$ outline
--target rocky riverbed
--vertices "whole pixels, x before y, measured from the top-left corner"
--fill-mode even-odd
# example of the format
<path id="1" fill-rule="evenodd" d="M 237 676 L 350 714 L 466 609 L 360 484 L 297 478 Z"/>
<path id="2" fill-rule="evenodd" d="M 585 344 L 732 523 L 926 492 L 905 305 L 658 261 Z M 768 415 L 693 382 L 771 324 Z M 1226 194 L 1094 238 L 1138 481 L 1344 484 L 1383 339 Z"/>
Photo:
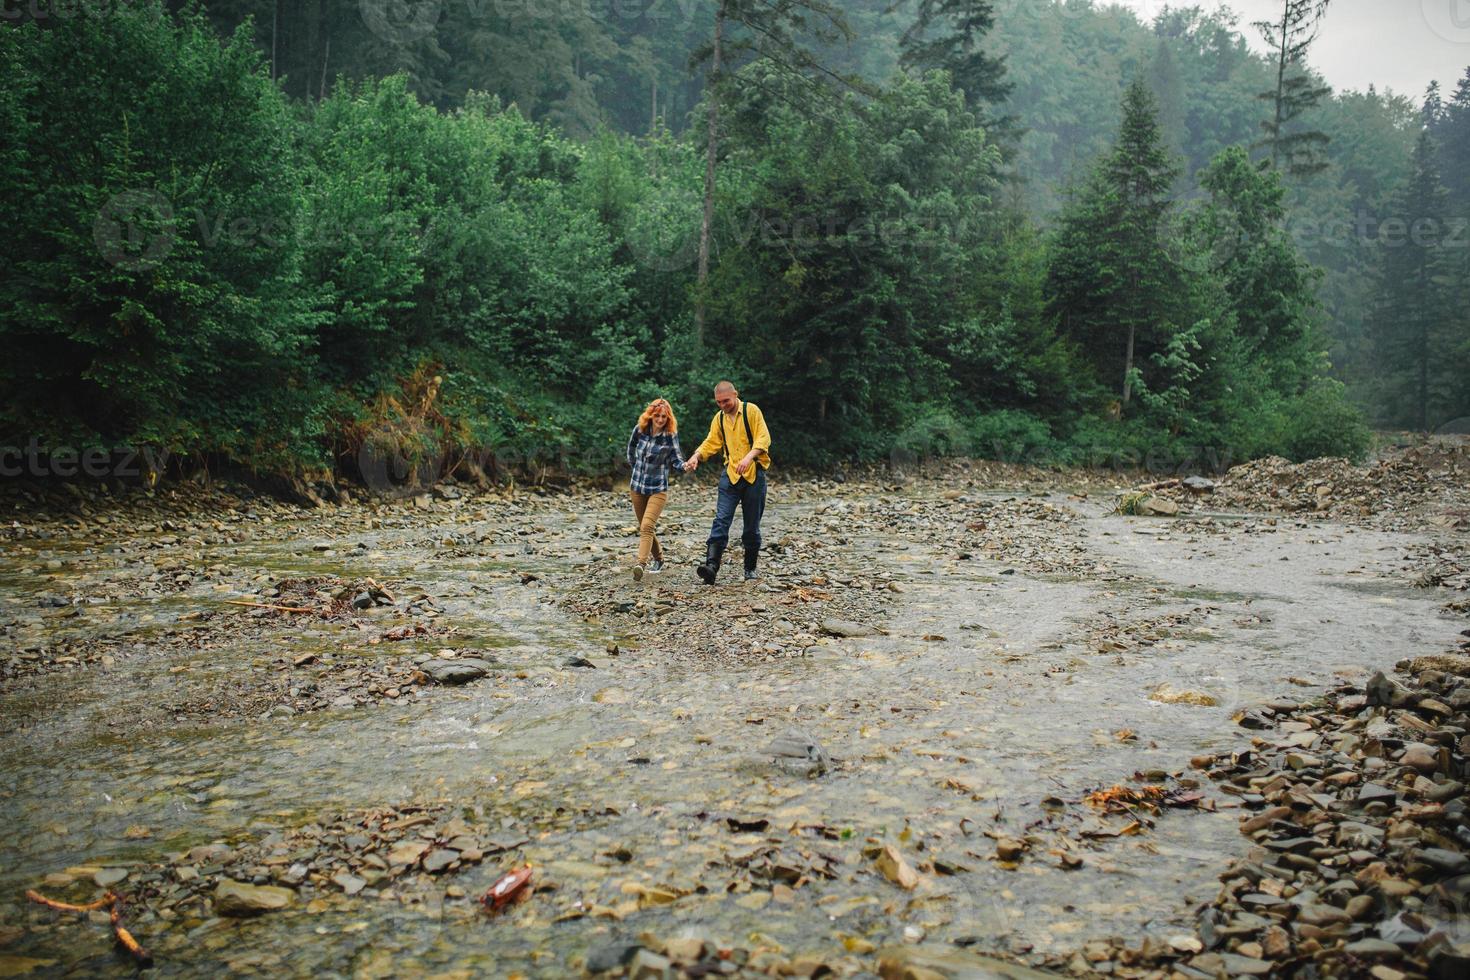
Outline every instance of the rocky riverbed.
<path id="1" fill-rule="evenodd" d="M 630 508 L 619 493 L 579 488 L 477 492 L 451 486 L 412 497 L 303 509 L 228 488 L 95 492 L 57 487 L 7 494 L 0 570 L 0 819 L 0 975 L 131 974 L 136 967 L 113 946 L 106 912 L 60 913 L 25 900 L 24 889 L 82 904 L 109 890 L 160 974 L 792 976 L 1287 975 L 1462 976 L 1469 920 L 1465 828 L 1467 545 L 1456 498 L 1416 484 L 1405 464 L 1385 467 L 1341 509 L 1262 464 L 1240 474 L 1236 494 L 1172 486 L 1147 491 L 1182 503 L 1175 518 L 1119 515 L 1118 503 L 1139 480 L 956 461 L 919 477 L 878 471 L 840 479 L 772 480 L 760 581 L 739 581 L 739 546 L 713 589 L 693 576 L 714 493 L 704 477 L 677 485 L 662 526 L 669 568 L 634 584 L 627 570 L 637 541 Z M 519 899 L 492 913 L 477 901 L 504 873 L 531 867 Z"/>

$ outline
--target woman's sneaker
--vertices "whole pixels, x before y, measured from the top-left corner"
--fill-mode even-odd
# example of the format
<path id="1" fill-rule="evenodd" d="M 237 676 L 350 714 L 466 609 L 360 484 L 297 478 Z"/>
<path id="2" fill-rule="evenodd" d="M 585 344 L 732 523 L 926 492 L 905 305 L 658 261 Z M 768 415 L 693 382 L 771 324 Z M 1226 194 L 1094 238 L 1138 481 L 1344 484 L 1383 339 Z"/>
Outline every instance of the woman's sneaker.
<path id="1" fill-rule="evenodd" d="M 664 567 L 662 560 L 655 558 L 650 560 L 647 566 L 647 571 L 651 573 L 657 573 L 662 571 Z"/>
<path id="2" fill-rule="evenodd" d="M 645 570 L 644 566 L 640 564 L 635 564 L 632 569 L 632 576 L 634 581 L 637 582 L 641 581 L 644 576 Z"/>

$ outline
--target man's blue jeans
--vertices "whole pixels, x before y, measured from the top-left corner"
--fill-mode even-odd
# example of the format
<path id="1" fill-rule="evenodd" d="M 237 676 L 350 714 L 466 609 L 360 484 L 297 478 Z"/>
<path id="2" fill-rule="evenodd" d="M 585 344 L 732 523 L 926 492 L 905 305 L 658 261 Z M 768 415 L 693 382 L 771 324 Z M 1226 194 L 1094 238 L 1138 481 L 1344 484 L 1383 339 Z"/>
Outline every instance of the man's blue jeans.
<path id="1" fill-rule="evenodd" d="M 751 464 L 756 467 L 756 474 L 753 482 L 742 479 L 732 486 L 727 470 L 722 469 L 719 480 L 716 515 L 711 528 L 708 543 L 726 544 L 737 503 L 741 508 L 743 526 L 742 543 L 748 556 L 753 556 L 759 551 L 761 544 L 760 526 L 766 499 L 766 483 L 765 470 L 755 463 Z"/>

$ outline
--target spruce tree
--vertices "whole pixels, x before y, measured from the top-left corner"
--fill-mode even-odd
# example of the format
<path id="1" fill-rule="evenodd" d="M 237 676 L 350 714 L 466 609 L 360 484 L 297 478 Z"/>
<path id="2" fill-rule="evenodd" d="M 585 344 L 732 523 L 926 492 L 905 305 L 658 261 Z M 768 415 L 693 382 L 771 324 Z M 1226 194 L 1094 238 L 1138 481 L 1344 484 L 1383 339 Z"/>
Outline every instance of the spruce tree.
<path id="1" fill-rule="evenodd" d="M 1084 189 L 1064 213 L 1050 273 L 1053 308 L 1064 332 L 1075 338 L 1103 364 L 1105 373 L 1120 369 L 1121 407 L 1127 409 L 1132 394 L 1135 368 L 1143 353 L 1162 350 L 1168 343 L 1182 291 L 1180 271 L 1166 245 L 1166 220 L 1172 206 L 1170 189 L 1180 170 L 1163 145 L 1154 98 L 1142 79 L 1135 79 L 1124 96 L 1122 122 L 1115 146 L 1096 167 Z"/>
<path id="2" fill-rule="evenodd" d="M 1317 84 L 1306 65 L 1306 57 L 1330 0 L 1282 0 L 1282 16 L 1270 21 L 1257 21 L 1254 25 L 1273 52 L 1276 70 L 1276 84 L 1271 90 L 1261 93 L 1259 98 L 1269 103 L 1272 114 L 1260 124 L 1266 136 L 1255 144 L 1257 148 L 1269 148 L 1271 166 L 1292 176 L 1307 176 L 1324 170 L 1329 165 L 1320 155 L 1330 138 L 1319 130 L 1295 128 L 1292 124 L 1331 91 L 1330 87 Z"/>
<path id="3" fill-rule="evenodd" d="M 1380 224 L 1377 244 L 1379 255 L 1376 302 L 1371 326 L 1381 375 L 1385 421 L 1394 424 L 1406 424 L 1427 432 L 1433 411 L 1443 410 L 1449 393 L 1444 369 L 1455 350 L 1450 301 L 1454 274 L 1447 230 L 1447 193 L 1441 185 L 1432 138 L 1423 130 L 1412 153 L 1410 177 L 1393 199 L 1389 218 Z"/>
<path id="4" fill-rule="evenodd" d="M 1440 160 L 1443 180 L 1448 192 L 1449 226 L 1452 247 L 1448 249 L 1452 270 L 1450 335 L 1452 351 L 1449 373 L 1451 407 L 1448 413 L 1456 417 L 1470 416 L 1470 68 L 1467 68 L 1446 108 L 1441 126 Z"/>
<path id="5" fill-rule="evenodd" d="M 1181 156 L 1188 136 L 1182 79 L 1168 38 L 1161 36 L 1158 40 L 1154 57 L 1150 67 L 1149 83 L 1158 103 L 1159 124 L 1167 149 L 1172 155 Z"/>
<path id="6" fill-rule="evenodd" d="M 900 40 L 901 62 L 905 67 L 923 70 L 940 68 L 949 71 L 954 86 L 965 93 L 966 103 L 978 115 L 981 125 L 1013 135 L 1015 117 L 995 117 L 992 110 L 1008 98 L 1014 86 L 1005 80 L 1006 68 L 1004 56 L 995 56 L 984 50 L 984 40 L 995 25 L 994 0 L 920 0 L 913 23 Z"/>
<path id="7" fill-rule="evenodd" d="M 1443 108 L 1436 137 L 1440 149 L 1441 173 L 1450 197 L 1449 204 L 1452 213 L 1458 218 L 1470 218 L 1470 68 L 1467 68 L 1450 100 Z"/>
<path id="8" fill-rule="evenodd" d="M 709 42 L 691 56 L 691 66 L 709 61 L 705 93 L 706 152 L 702 218 L 700 228 L 694 317 L 698 340 L 703 341 L 705 310 L 704 292 L 708 280 L 712 241 L 716 171 L 719 152 L 721 106 L 730 96 L 729 90 L 742 80 L 735 70 L 742 57 L 762 59 L 784 77 L 822 85 L 834 81 L 852 86 L 853 80 L 836 74 L 822 65 L 807 43 L 852 37 L 841 9 L 826 0 L 717 0 Z M 762 84 L 749 74 L 742 79 L 747 84 Z M 770 90 L 777 98 L 788 98 L 782 91 Z"/>

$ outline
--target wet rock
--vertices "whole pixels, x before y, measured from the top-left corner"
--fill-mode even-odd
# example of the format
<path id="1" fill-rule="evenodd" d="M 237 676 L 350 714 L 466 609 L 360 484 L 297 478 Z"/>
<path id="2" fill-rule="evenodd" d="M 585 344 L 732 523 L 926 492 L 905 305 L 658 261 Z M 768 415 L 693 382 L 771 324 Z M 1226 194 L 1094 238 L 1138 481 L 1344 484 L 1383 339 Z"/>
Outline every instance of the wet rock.
<path id="1" fill-rule="evenodd" d="M 1363 784 L 1357 795 L 1357 802 L 1362 805 L 1374 802 L 1384 802 L 1391 805 L 1396 799 L 1397 795 L 1394 791 L 1376 783 L 1369 782 Z"/>
<path id="2" fill-rule="evenodd" d="M 1319 904 L 1312 904 L 1301 907 L 1298 911 L 1296 921 L 1300 923 L 1321 927 L 1350 923 L 1352 919 L 1345 911 L 1331 906 Z"/>
<path id="3" fill-rule="evenodd" d="M 627 965 L 627 974 L 630 980 L 663 980 L 673 975 L 673 966 L 670 960 L 664 956 L 646 948 L 638 948 Z"/>
<path id="4" fill-rule="evenodd" d="M 128 878 L 130 872 L 124 868 L 104 868 L 93 875 L 94 882 L 100 887 L 106 889 L 118 884 Z"/>
<path id="5" fill-rule="evenodd" d="M 331 880 L 348 896 L 356 895 L 364 889 L 367 883 L 364 879 L 348 873 L 343 872 L 333 876 Z"/>
<path id="6" fill-rule="evenodd" d="M 597 974 L 619 969 L 630 962 L 638 951 L 642 949 L 641 945 L 616 943 L 597 947 L 588 952 L 584 968 L 590 973 Z"/>
<path id="7" fill-rule="evenodd" d="M 1417 701 L 1417 696 L 1399 683 L 1387 677 L 1383 671 L 1377 671 L 1372 676 L 1365 687 L 1369 705 L 1380 705 L 1396 707 L 1410 706 Z"/>
<path id="8" fill-rule="evenodd" d="M 1271 973 L 1273 966 L 1270 962 L 1257 958 L 1226 952 L 1217 954 L 1219 958 L 1222 969 L 1231 976 L 1243 975 L 1248 976 L 1263 976 Z M 1191 963 L 1197 967 L 1200 960 L 1204 957 L 1198 957 Z"/>
<path id="9" fill-rule="evenodd" d="M 1461 980 L 1470 974 L 1470 942 L 1460 942 L 1453 945 L 1447 944 L 1435 947 L 1429 954 L 1429 980 Z"/>
<path id="10" fill-rule="evenodd" d="M 1162 497 L 1149 496 L 1136 503 L 1135 513 L 1148 516 L 1177 516 L 1180 512 L 1180 504 Z"/>
<path id="11" fill-rule="evenodd" d="M 919 884 L 919 876 L 892 844 L 883 846 L 875 862 L 878 869 L 889 881 L 906 890 L 911 890 Z"/>
<path id="12" fill-rule="evenodd" d="M 421 668 L 427 675 L 437 683 L 452 686 L 462 685 L 483 678 L 494 668 L 494 664 L 478 658 L 465 658 L 451 660 L 437 659 L 426 662 Z"/>
<path id="13" fill-rule="evenodd" d="M 827 773 L 831 767 L 831 762 L 824 748 L 810 735 L 799 730 L 792 729 L 781 734 L 770 743 L 767 749 L 777 767 L 796 774 L 814 777 Z"/>
<path id="14" fill-rule="evenodd" d="M 1369 937 L 1347 944 L 1343 951 L 1347 954 L 1365 959 L 1378 959 L 1400 957 L 1403 952 L 1397 944 L 1382 939 Z"/>
<path id="15" fill-rule="evenodd" d="M 1439 762 L 1438 753 L 1428 745 L 1418 742 L 1407 745 L 1399 761 L 1403 764 L 1414 768 L 1424 773 L 1433 773 L 1439 769 Z"/>
<path id="16" fill-rule="evenodd" d="M 1470 873 L 1470 857 L 1463 853 L 1440 848 L 1425 848 L 1417 852 L 1417 857 L 1443 875 L 1451 876 Z"/>
<path id="17" fill-rule="evenodd" d="M 1019 861 L 1027 848 L 1026 843 L 1010 838 L 1001 838 L 996 841 L 996 855 L 1001 861 L 1010 862 Z"/>
<path id="18" fill-rule="evenodd" d="M 833 618 L 823 620 L 820 624 L 820 628 L 823 632 L 834 636 L 846 638 L 860 638 L 878 635 L 878 629 L 855 622 Z"/>
<path id="19" fill-rule="evenodd" d="M 1427 934 L 1426 924 L 1409 914 L 1402 912 L 1381 922 L 1377 928 L 1378 936 L 1386 941 L 1402 946 L 1413 946 L 1423 941 Z"/>
<path id="20" fill-rule="evenodd" d="M 442 871 L 459 859 L 459 854 L 454 851 L 442 848 L 435 848 L 423 857 L 422 865 L 425 871 L 432 874 Z"/>
<path id="21" fill-rule="evenodd" d="M 235 917 L 245 917 L 288 908 L 294 903 L 295 893 L 286 888 L 264 885 L 259 886 L 228 879 L 219 882 L 213 895 L 214 908 L 217 915 Z"/>
<path id="22" fill-rule="evenodd" d="M 391 849 L 386 857 L 390 866 L 410 866 L 416 864 L 429 849 L 430 845 L 426 841 L 416 840 L 402 841 Z"/>
<path id="23" fill-rule="evenodd" d="M 1019 964 L 974 952 L 918 944 L 914 945 L 883 947 L 877 951 L 877 973 L 884 980 L 1055 980 L 1055 974 L 1040 971 Z"/>

